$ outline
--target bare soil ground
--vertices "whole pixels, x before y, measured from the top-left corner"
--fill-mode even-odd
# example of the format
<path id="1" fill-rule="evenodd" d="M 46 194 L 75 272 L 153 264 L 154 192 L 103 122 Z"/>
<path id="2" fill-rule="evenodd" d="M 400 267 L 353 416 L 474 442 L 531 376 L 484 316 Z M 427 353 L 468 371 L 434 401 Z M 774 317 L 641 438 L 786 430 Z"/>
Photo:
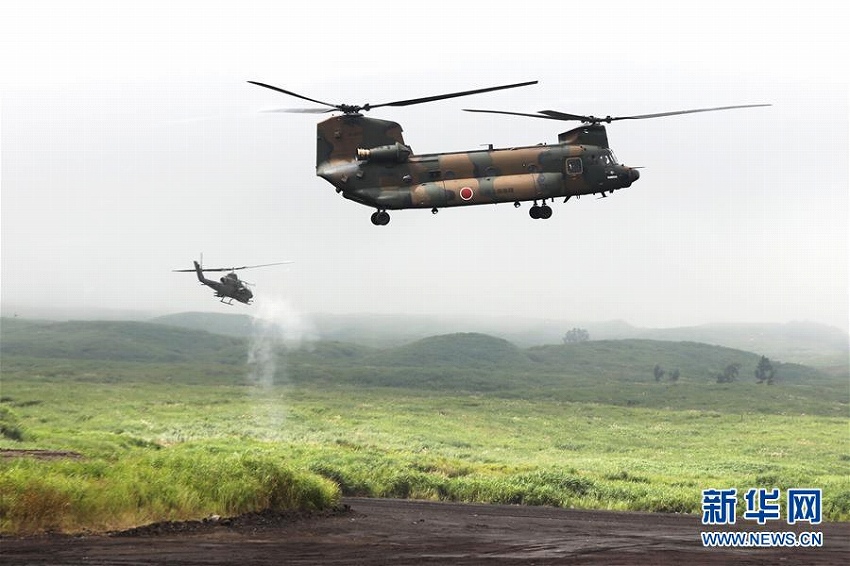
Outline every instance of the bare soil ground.
<path id="1" fill-rule="evenodd" d="M 393 564 L 488 564 L 511 565 L 582 564 L 729 564 L 748 565 L 805 564 L 809 565 L 850 564 L 850 523 L 825 523 L 817 526 L 776 524 L 765 530 L 823 532 L 823 548 L 704 548 L 700 539 L 700 517 L 670 514 L 605 512 L 538 507 L 444 503 L 403 500 L 346 498 L 339 509 L 319 513 L 252 514 L 226 519 L 156 524 L 116 533 L 80 536 L 56 535 L 0 539 L 0 563 L 5 565 L 136 564 L 204 565 L 211 564 Z M 758 525 L 747 523 L 716 530 L 759 530 Z"/>

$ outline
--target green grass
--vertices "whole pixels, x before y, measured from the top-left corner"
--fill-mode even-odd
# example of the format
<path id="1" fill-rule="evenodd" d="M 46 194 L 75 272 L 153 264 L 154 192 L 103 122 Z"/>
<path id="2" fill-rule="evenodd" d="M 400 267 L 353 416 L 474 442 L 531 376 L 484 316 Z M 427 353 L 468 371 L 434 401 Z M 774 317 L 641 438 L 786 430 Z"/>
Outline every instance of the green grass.
<path id="1" fill-rule="evenodd" d="M 205 333 L 134 324 L 79 324 L 70 336 L 41 325 L 7 324 L 4 318 L 0 391 L 0 448 L 63 450 L 82 457 L 51 460 L 0 457 L 0 533 L 105 531 L 161 520 L 182 520 L 268 509 L 307 509 L 333 506 L 342 494 L 606 509 L 700 513 L 702 489 L 737 487 L 741 495 L 749 487 L 822 487 L 825 519 L 850 521 L 850 382 L 845 370 L 829 373 L 780 361 L 777 385 L 756 385 L 752 372 L 760 355 L 696 343 L 637 340 L 603 341 L 522 349 L 500 339 L 480 334 L 451 334 L 383 350 L 336 342 L 322 342 L 302 351 L 278 351 L 264 368 L 247 364 L 248 341 Z M 717 384 L 713 375 L 731 362 L 742 364 L 738 382 Z M 682 371 L 678 382 L 654 381 L 654 364 Z"/>
<path id="2" fill-rule="evenodd" d="M 0 489 L 5 494 L 0 507 L 0 532 L 27 533 L 49 530 L 72 532 L 83 530 L 109 530 L 158 521 L 206 517 L 213 514 L 232 515 L 259 510 L 313 509 L 326 507 L 338 498 L 339 492 L 335 484 L 316 475 L 294 470 L 279 453 L 207 443 L 197 444 L 188 443 L 174 448 L 129 451 L 116 458 L 88 458 L 43 462 L 28 458 L 19 458 L 3 466 Z"/>
<path id="3" fill-rule="evenodd" d="M 7 358 L 4 362 L 2 389 L 4 416 L 23 436 L 23 440 L 1 439 L 0 447 L 61 449 L 79 452 L 84 459 L 68 461 L 5 460 L 0 466 L 0 489 L 5 495 L 0 511 L 3 532 L 106 530 L 160 520 L 201 518 L 210 514 L 232 514 L 274 506 L 319 507 L 332 505 L 340 494 L 565 506 L 570 507 L 699 513 L 701 489 L 812 486 L 824 489 L 824 512 L 828 520 L 850 520 L 850 491 L 847 418 L 835 415 L 826 400 L 817 405 L 823 413 L 766 413 L 758 407 L 781 405 L 792 392 L 750 384 L 643 384 L 645 396 L 661 395 L 663 407 L 637 407 L 603 402 L 612 391 L 601 387 L 598 401 L 503 397 L 490 393 L 447 393 L 341 384 L 246 386 L 243 367 L 203 385 L 193 377 L 183 384 L 176 375 L 152 381 L 145 365 L 104 363 L 95 376 L 85 362 L 64 361 L 67 373 L 53 375 L 51 362 L 39 370 L 32 359 L 23 361 L 26 371 Z M 725 410 L 732 398 L 745 398 L 754 411 Z M 669 408 L 671 390 L 679 403 L 700 408 Z"/>

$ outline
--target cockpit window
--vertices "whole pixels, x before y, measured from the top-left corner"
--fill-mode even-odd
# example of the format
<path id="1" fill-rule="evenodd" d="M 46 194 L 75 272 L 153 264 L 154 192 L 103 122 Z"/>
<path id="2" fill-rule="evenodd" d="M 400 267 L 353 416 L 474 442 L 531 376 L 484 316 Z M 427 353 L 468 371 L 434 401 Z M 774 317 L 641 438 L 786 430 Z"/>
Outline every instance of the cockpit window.
<path id="1" fill-rule="evenodd" d="M 612 165 L 617 163 L 616 159 L 610 150 L 605 152 L 604 152 L 599 155 L 599 160 L 602 165 Z"/>

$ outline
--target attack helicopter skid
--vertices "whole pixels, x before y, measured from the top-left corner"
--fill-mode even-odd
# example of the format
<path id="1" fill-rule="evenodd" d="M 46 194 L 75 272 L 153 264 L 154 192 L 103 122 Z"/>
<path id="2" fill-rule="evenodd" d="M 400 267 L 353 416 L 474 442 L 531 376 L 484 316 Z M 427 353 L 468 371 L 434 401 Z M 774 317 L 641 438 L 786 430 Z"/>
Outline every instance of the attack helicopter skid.
<path id="1" fill-rule="evenodd" d="M 396 122 L 366 117 L 362 113 L 376 108 L 390 106 L 399 107 L 537 84 L 533 81 L 372 105 L 331 104 L 260 82 L 248 81 L 253 84 L 327 107 L 273 110 L 281 112 L 315 113 L 342 112 L 317 124 L 316 175 L 326 180 L 345 198 L 375 209 L 370 218 L 375 226 L 387 225 L 390 220 L 389 210 L 425 208 L 437 213 L 441 208 L 512 202 L 519 208 L 522 202 L 533 202 L 528 214 L 534 219 L 549 219 L 553 210 L 547 203 L 557 198 L 569 199 L 589 194 L 607 195 L 630 186 L 641 177 L 637 168 L 619 164 L 609 146 L 604 123 L 695 113 L 766 106 L 770 104 L 754 104 L 695 109 L 651 114 L 600 118 L 549 110 L 531 113 L 470 109 L 464 111 L 581 122 L 580 126 L 559 134 L 557 144 L 416 155 L 403 139 L 401 126 Z"/>

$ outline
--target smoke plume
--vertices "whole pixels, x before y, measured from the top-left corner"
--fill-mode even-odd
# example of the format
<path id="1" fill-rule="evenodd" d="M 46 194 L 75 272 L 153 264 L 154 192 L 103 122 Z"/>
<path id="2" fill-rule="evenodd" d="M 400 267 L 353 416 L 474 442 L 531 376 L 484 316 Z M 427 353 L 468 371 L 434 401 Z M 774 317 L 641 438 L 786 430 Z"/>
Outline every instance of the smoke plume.
<path id="1" fill-rule="evenodd" d="M 254 398 L 255 415 L 259 436 L 272 437 L 276 436 L 282 425 L 285 418 L 285 393 L 283 386 L 289 384 L 287 372 L 287 353 L 310 343 L 314 337 L 312 326 L 286 299 L 265 297 L 252 320 L 252 329 L 247 359 L 248 371 L 247 379 L 251 396 Z"/>

